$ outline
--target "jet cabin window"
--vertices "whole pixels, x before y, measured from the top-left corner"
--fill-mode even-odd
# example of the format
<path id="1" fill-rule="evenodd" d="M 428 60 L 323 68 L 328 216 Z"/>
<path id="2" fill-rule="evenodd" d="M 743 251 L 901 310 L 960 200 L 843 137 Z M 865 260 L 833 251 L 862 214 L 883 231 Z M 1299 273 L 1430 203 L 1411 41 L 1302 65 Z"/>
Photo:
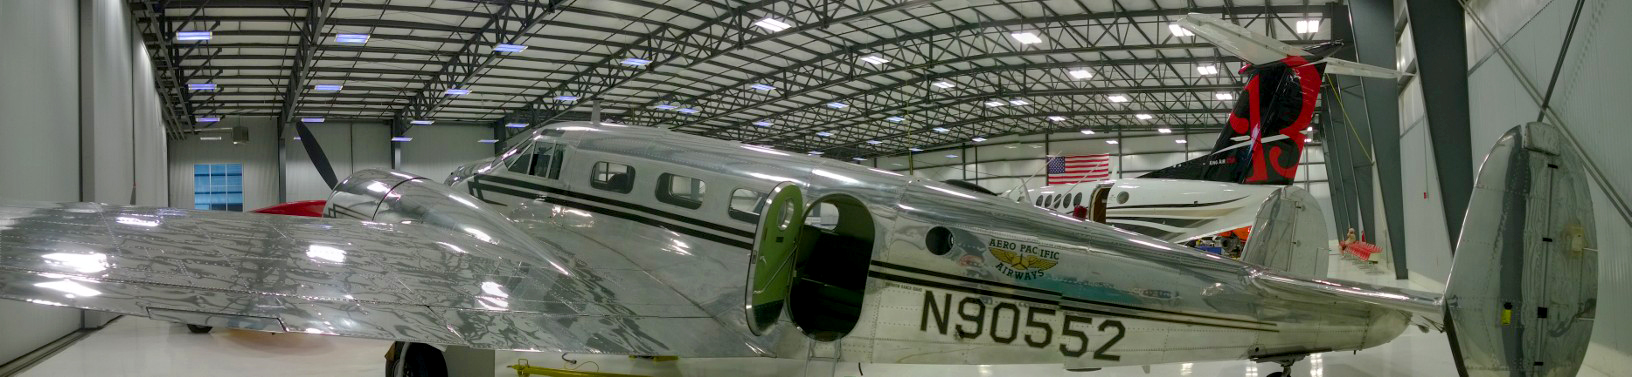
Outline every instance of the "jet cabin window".
<path id="1" fill-rule="evenodd" d="M 706 187 L 705 182 L 694 178 L 665 173 L 659 176 L 656 192 L 657 199 L 665 203 L 690 209 L 697 209 L 701 207 Z"/>
<path id="2" fill-rule="evenodd" d="M 738 188 L 732 192 L 728 212 L 729 217 L 741 221 L 751 223 L 757 223 L 762 212 L 765 202 L 765 194 L 746 189 Z"/>
<path id="3" fill-rule="evenodd" d="M 592 169 L 591 182 L 591 187 L 601 190 L 610 191 L 627 194 L 632 191 L 635 174 L 635 170 L 628 165 L 616 164 L 602 161 L 595 164 Z"/>

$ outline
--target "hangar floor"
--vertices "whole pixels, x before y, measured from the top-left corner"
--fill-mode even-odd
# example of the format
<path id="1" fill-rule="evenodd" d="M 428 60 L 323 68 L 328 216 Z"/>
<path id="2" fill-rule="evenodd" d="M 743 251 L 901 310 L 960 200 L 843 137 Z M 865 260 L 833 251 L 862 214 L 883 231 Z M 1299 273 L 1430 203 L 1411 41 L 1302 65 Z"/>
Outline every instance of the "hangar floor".
<path id="1" fill-rule="evenodd" d="M 296 334 L 275 335 L 245 331 L 217 331 L 205 336 L 191 334 L 181 325 L 129 317 L 120 319 L 19 375 L 25 377 L 110 376 L 377 376 L 383 374 L 383 354 L 389 342 Z M 632 361 L 626 357 L 569 355 L 580 364 L 568 367 L 559 354 L 503 353 L 497 356 L 507 366 L 519 358 L 528 358 L 537 366 L 663 376 L 743 376 L 745 372 L 768 376 L 860 376 L 865 375 L 954 377 L 977 376 L 1137 376 L 1258 377 L 1280 370 L 1275 364 L 1238 361 L 1154 365 L 1148 374 L 1140 367 L 1109 368 L 1099 372 L 1065 372 L 1056 365 L 963 366 L 937 366 L 808 362 L 762 359 L 747 360 L 685 359 L 675 362 Z M 1398 339 L 1385 345 L 1355 353 L 1337 352 L 1315 355 L 1297 365 L 1295 377 L 1387 377 L 1456 375 L 1444 334 L 1436 332 L 1424 333 L 1409 329 Z M 1433 291 L 1441 288 L 1430 283 L 1395 281 L 1380 268 L 1364 268 L 1334 255 L 1330 265 L 1333 278 Z M 497 377 L 514 376 L 514 371 L 499 368 L 493 375 Z M 1607 375 L 1588 369 L 1579 376 L 1594 377 Z"/>

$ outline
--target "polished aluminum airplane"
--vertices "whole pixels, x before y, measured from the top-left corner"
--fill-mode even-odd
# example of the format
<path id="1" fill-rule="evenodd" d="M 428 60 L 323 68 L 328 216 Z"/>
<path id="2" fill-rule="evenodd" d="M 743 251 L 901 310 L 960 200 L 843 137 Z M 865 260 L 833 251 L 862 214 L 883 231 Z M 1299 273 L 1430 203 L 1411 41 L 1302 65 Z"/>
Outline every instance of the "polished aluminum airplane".
<path id="1" fill-rule="evenodd" d="M 1483 161 L 1445 295 L 1373 286 L 1287 272 L 1204 253 L 1183 246 L 960 187 L 829 159 L 646 127 L 574 122 L 538 127 L 519 136 L 498 157 L 460 167 L 442 183 L 403 172 L 364 170 L 338 184 L 320 218 L 81 203 L 0 203 L 0 298 L 103 311 L 196 325 L 395 340 L 388 371 L 422 373 L 443 363 L 437 349 L 489 349 L 694 357 L 762 357 L 912 364 L 1059 364 L 1070 370 L 1235 358 L 1290 363 L 1312 353 L 1362 349 L 1389 342 L 1411 325 L 1448 331 L 1459 368 L 1467 375 L 1574 375 L 1591 332 L 1597 274 L 1592 211 L 1577 153 L 1565 147 L 1553 127 L 1538 123 L 1515 127 Z"/>

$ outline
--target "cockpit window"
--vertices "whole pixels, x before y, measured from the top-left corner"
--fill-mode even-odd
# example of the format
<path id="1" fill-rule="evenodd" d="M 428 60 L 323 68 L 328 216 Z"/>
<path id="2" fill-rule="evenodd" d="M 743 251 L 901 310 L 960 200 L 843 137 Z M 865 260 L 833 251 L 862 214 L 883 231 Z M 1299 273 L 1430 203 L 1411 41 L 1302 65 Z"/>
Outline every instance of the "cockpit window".
<path id="1" fill-rule="evenodd" d="M 553 179 L 558 179 L 561 168 L 563 154 L 563 150 L 557 144 L 544 142 L 545 143 L 535 143 L 535 148 L 530 155 L 533 162 L 532 165 L 531 174 L 539 177 Z"/>
<path id="2" fill-rule="evenodd" d="M 698 179 L 666 173 L 659 175 L 656 196 L 659 200 L 665 203 L 691 209 L 697 209 L 701 207 L 706 188 L 706 183 Z"/>
<path id="3" fill-rule="evenodd" d="M 592 169 L 591 182 L 591 186 L 596 189 L 617 192 L 626 194 L 632 191 L 635 175 L 635 170 L 631 166 L 606 162 L 602 161 L 595 164 Z"/>
<path id="4" fill-rule="evenodd" d="M 530 170 L 532 163 L 532 144 L 515 149 L 513 154 L 505 158 L 504 162 L 508 167 L 509 171 L 520 174 L 530 174 Z"/>

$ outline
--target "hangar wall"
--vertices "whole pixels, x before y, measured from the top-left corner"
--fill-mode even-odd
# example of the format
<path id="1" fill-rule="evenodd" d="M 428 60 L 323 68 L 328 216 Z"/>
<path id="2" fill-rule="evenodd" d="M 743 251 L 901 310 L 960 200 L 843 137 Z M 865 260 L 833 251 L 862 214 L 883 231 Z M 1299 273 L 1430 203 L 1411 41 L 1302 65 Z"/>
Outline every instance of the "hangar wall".
<path id="1" fill-rule="evenodd" d="M 1609 375 L 1632 375 L 1632 323 L 1615 320 L 1632 315 L 1632 304 L 1617 293 L 1632 290 L 1632 257 L 1624 246 L 1632 243 L 1632 224 L 1620 216 L 1609 200 L 1609 195 L 1618 195 L 1626 201 L 1632 197 L 1632 169 L 1626 169 L 1626 140 L 1632 140 L 1632 127 L 1624 126 L 1632 111 L 1624 102 L 1632 96 L 1632 76 L 1623 65 L 1632 59 L 1632 50 L 1627 43 L 1632 27 L 1623 21 L 1632 17 L 1632 3 L 1606 0 L 1587 0 L 1559 75 L 1551 105 L 1559 117 L 1546 120 L 1564 126 L 1575 135 L 1587 157 L 1598 163 L 1613 192 L 1592 184 L 1600 250 L 1599 305 L 1593 340 L 1586 359 L 1587 366 Z M 1477 166 L 1497 138 L 1512 126 L 1536 120 L 1540 103 L 1521 85 L 1521 75 L 1541 91 L 1546 90 L 1576 3 L 1571 0 L 1534 0 L 1514 1 L 1472 0 L 1468 2 L 1467 32 L 1471 128 L 1472 162 Z M 1413 163 L 1405 164 L 1404 186 L 1407 229 L 1443 229 L 1445 221 L 1439 206 L 1431 139 L 1427 136 L 1421 114 L 1421 92 L 1414 81 L 1405 87 L 1401 97 L 1401 128 L 1402 159 Z M 1412 272 L 1443 282 L 1449 272 L 1449 249 L 1456 236 L 1439 232 L 1421 231 L 1407 233 Z M 1410 35 L 1401 36 L 1401 67 L 1410 64 Z M 1514 70 L 1492 46 L 1501 45 L 1513 60 Z M 1487 28 L 1497 42 L 1493 44 L 1475 23 L 1474 17 Z"/>
<path id="2" fill-rule="evenodd" d="M 260 208 L 278 203 L 276 128 L 275 119 L 270 117 L 243 117 L 225 116 L 216 127 L 227 128 L 242 125 L 250 130 L 250 141 L 242 145 L 220 140 L 206 141 L 194 136 L 175 142 L 170 149 L 170 199 L 175 207 L 190 208 L 193 201 L 193 173 L 195 164 L 234 163 L 243 164 L 244 209 Z M 475 142 L 493 137 L 491 128 L 474 126 L 432 126 L 414 126 L 407 133 L 414 141 L 401 143 L 402 155 L 398 169 L 430 178 L 440 183 L 456 166 L 493 155 L 492 145 Z M 390 128 L 382 123 L 353 123 L 332 121 L 309 125 L 340 180 L 359 170 L 392 168 Z M 294 127 L 285 127 L 286 146 L 285 167 L 286 201 L 327 199 L 330 191 L 317 173 L 300 141 L 295 140 Z"/>
<path id="3" fill-rule="evenodd" d="M 909 163 L 908 156 L 886 157 L 860 162 L 864 165 L 899 172 L 910 172 L 914 176 L 936 180 L 959 179 L 968 180 L 999 193 L 1022 187 L 1039 187 L 1046 181 L 1045 156 L 1052 155 L 1112 154 L 1111 165 L 1114 178 L 1131 178 L 1209 153 L 1219 133 L 1193 131 L 1189 133 L 1160 134 L 1152 132 L 1126 133 L 1120 136 L 1103 133 L 1087 135 L 1076 132 L 996 137 L 977 144 L 931 149 L 913 154 Z M 1319 144 L 1307 147 L 1298 171 L 1297 184 L 1307 189 L 1320 201 L 1328 224 L 1333 222 L 1323 149 Z M 1330 237 L 1338 237 L 1334 228 L 1328 227 Z M 1182 136 L 1187 142 L 1182 144 L 1174 142 Z M 1106 140 L 1119 140 L 1119 144 L 1107 144 Z"/>
<path id="4" fill-rule="evenodd" d="M 14 51 L 0 55 L 0 135 L 0 193 L 0 199 L 66 202 L 89 201 L 120 204 L 165 205 L 164 137 L 158 97 L 147 52 L 134 31 L 125 2 L 114 0 L 50 1 L 0 0 L 0 40 L 0 51 Z M 0 304 L 0 364 L 9 361 L 85 326 L 99 326 L 111 317 L 87 318 L 79 310 L 47 307 L 7 300 Z"/>

